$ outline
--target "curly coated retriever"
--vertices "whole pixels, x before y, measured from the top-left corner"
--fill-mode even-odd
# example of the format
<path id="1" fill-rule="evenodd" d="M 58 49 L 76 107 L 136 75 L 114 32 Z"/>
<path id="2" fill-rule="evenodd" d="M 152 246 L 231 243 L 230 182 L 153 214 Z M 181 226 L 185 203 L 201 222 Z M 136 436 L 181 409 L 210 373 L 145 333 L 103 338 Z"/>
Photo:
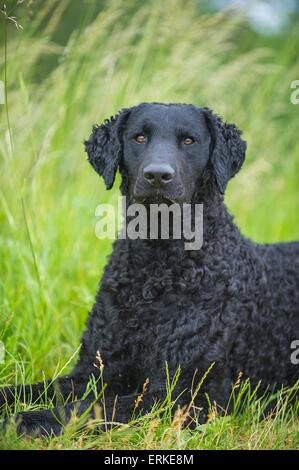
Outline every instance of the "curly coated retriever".
<path id="1" fill-rule="evenodd" d="M 199 250 L 186 250 L 183 239 L 122 238 L 116 241 L 104 274 L 83 336 L 80 357 L 73 371 L 49 384 L 47 397 L 69 399 L 64 408 L 62 421 L 60 406 L 50 410 L 17 413 L 18 431 L 33 434 L 60 434 L 75 407 L 78 415 L 85 411 L 94 414 L 94 394 L 84 392 L 92 374 L 96 379 L 103 372 L 106 385 L 105 406 L 107 419 L 111 421 L 116 401 L 115 420 L 128 423 L 136 406 L 136 397 L 142 392 L 145 381 L 149 379 L 147 389 L 138 402 L 138 411 L 145 413 L 151 409 L 154 403 L 165 398 L 165 368 L 167 363 L 170 377 L 180 368 L 180 378 L 173 392 L 174 408 L 190 403 L 193 385 L 211 368 L 193 404 L 192 410 L 200 421 L 207 419 L 208 399 L 223 409 L 227 407 L 232 388 L 240 372 L 263 393 L 282 385 L 291 386 L 299 378 L 297 361 L 291 361 L 293 341 L 299 339 L 299 242 L 259 245 L 243 237 L 224 205 L 223 196 L 228 182 L 240 169 L 245 159 L 246 145 L 237 126 L 225 123 L 209 109 L 186 104 L 144 103 L 122 111 L 99 126 L 95 126 L 85 146 L 90 164 L 104 179 L 107 189 L 112 188 L 118 168 L 122 176 L 121 191 L 129 204 L 140 203 L 148 210 L 151 204 L 203 204 L 203 243 Z M 16 388 L 1 388 L 0 403 L 12 404 L 16 391 L 35 400 L 42 399 L 44 383 Z M 105 367 L 94 367 L 98 350 Z"/>

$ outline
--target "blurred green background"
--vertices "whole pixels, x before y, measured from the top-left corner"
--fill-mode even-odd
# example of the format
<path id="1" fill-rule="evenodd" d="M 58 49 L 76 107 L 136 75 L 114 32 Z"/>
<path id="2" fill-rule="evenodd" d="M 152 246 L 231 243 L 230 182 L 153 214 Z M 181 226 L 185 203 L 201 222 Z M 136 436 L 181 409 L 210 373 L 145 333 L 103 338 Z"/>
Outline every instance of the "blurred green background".
<path id="1" fill-rule="evenodd" d="M 116 201 L 119 183 L 109 193 L 88 164 L 83 149 L 83 140 L 89 135 L 92 124 L 100 122 L 122 108 L 144 101 L 190 102 L 200 106 L 208 106 L 243 129 L 248 145 L 247 160 L 241 172 L 229 185 L 226 202 L 244 234 L 260 242 L 299 239 L 299 149 L 298 128 L 299 106 L 291 103 L 291 82 L 299 78 L 299 37 L 298 2 L 252 2 L 256 6 L 251 10 L 248 2 L 240 2 L 237 8 L 224 1 L 202 2 L 191 0 L 139 1 L 45 0 L 41 1 L 6 2 L 6 11 L 1 1 L 1 36 L 0 79 L 6 83 L 6 104 L 0 106 L 0 337 L 6 347 L 6 361 L 0 366 L 1 384 L 22 380 L 33 381 L 52 375 L 64 366 L 71 368 L 88 312 L 92 304 L 101 272 L 111 249 L 111 242 L 98 240 L 94 234 L 96 206 L 101 202 Z M 258 9 L 257 5 L 266 4 L 271 8 Z"/>

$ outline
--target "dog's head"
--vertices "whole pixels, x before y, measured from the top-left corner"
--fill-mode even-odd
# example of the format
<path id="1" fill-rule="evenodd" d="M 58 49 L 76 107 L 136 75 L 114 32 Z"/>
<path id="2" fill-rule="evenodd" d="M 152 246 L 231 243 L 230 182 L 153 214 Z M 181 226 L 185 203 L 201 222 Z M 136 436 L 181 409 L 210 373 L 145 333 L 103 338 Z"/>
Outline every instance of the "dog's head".
<path id="1" fill-rule="evenodd" d="M 119 114 L 99 126 L 94 126 L 91 136 L 85 143 L 88 158 L 93 167 L 104 179 L 107 189 L 112 188 L 117 170 L 119 167 L 123 178 L 123 192 L 137 202 L 190 202 L 195 193 L 203 189 L 198 187 L 208 180 L 214 189 L 223 194 L 228 182 L 240 169 L 245 158 L 246 144 L 241 138 L 241 132 L 235 125 L 224 123 L 220 117 L 207 108 L 198 108 L 192 105 L 176 104 L 144 103 L 132 108 L 122 110 Z"/>

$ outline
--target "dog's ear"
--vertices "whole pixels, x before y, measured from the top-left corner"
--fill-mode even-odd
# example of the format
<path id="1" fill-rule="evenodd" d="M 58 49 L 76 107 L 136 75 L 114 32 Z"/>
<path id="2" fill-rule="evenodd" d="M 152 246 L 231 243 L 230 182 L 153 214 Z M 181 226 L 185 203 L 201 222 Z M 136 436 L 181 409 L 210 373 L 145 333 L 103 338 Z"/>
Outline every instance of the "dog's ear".
<path id="1" fill-rule="evenodd" d="M 97 173 L 103 177 L 107 189 L 112 188 L 118 167 L 122 158 L 123 148 L 122 136 L 124 123 L 129 114 L 129 110 L 123 109 L 116 115 L 106 120 L 100 125 L 94 125 L 90 138 L 84 142 L 86 152 L 87 152 L 89 161 Z"/>
<path id="2" fill-rule="evenodd" d="M 240 138 L 242 133 L 234 124 L 225 124 L 218 115 L 213 113 L 210 109 L 204 107 L 204 112 L 211 136 L 211 141 L 210 162 L 212 166 L 218 188 L 221 194 L 224 194 L 228 182 L 240 169 L 245 159 L 246 147 L 246 142 Z"/>

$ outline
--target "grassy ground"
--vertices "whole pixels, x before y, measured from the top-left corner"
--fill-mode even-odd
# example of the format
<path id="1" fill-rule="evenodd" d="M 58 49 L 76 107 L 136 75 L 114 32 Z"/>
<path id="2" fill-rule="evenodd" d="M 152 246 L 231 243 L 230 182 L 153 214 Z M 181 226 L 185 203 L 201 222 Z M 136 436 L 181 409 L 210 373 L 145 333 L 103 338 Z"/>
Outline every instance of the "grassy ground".
<path id="1" fill-rule="evenodd" d="M 260 47 L 260 40 L 241 53 L 237 47 L 245 28 L 241 19 L 228 14 L 199 16 L 192 1 L 168 0 L 161 2 L 148 1 L 142 8 L 134 8 L 119 0 L 111 0 L 91 22 L 88 9 L 82 11 L 82 24 L 72 33 L 66 46 L 60 46 L 54 40 L 54 34 L 69 1 L 43 1 L 30 20 L 23 14 L 22 31 L 1 14 L 1 32 L 6 32 L 6 51 L 3 43 L 0 65 L 7 78 L 7 105 L 0 105 L 0 274 L 0 337 L 6 348 L 5 364 L 0 365 L 0 381 L 1 385 L 35 381 L 70 370 L 75 362 L 81 335 L 111 243 L 95 238 L 95 207 L 99 202 L 116 202 L 117 188 L 109 193 L 87 164 L 82 143 L 93 125 L 121 108 L 143 101 L 189 102 L 209 106 L 242 128 L 248 144 L 247 161 L 241 173 L 230 185 L 226 200 L 244 234 L 262 242 L 299 239 L 299 170 L 298 107 L 290 103 L 290 82 L 299 78 L 298 27 L 273 49 Z M 212 416 L 209 424 L 193 432 L 181 430 L 165 416 L 162 420 L 152 415 L 140 423 L 94 436 L 91 430 L 77 431 L 71 428 L 63 438 L 39 441 L 16 438 L 13 429 L 0 438 L 0 448 L 292 448 L 299 447 L 299 424 L 295 415 L 281 411 L 276 418 L 258 421 L 258 403 L 252 400 L 242 415 L 223 418 Z M 46 77 L 40 77 L 41 63 L 51 59 L 53 65 Z M 17 403 L 18 408 L 27 409 L 30 405 Z"/>

